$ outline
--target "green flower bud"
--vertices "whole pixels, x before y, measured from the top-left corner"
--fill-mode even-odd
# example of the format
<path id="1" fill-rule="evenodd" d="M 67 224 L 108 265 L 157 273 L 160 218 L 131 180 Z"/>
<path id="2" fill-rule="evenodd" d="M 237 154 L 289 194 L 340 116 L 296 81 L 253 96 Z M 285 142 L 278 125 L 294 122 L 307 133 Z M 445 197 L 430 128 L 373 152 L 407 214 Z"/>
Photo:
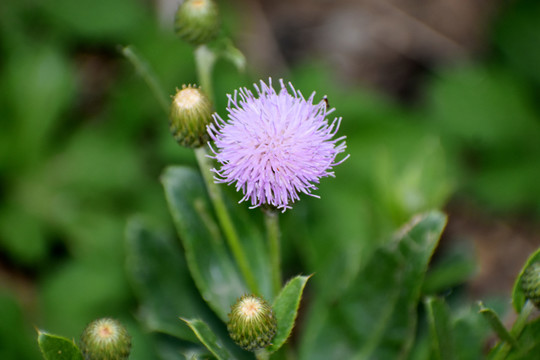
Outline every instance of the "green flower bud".
<path id="1" fill-rule="evenodd" d="M 122 324 L 117 320 L 109 318 L 103 318 L 91 322 L 85 329 L 81 336 L 80 343 L 80 348 L 85 360 L 125 360 L 129 358 L 131 347 L 131 338 Z"/>
<path id="2" fill-rule="evenodd" d="M 209 139 L 207 132 L 206 127 L 212 120 L 212 104 L 206 95 L 198 88 L 184 85 L 181 90 L 177 90 L 176 94 L 173 98 L 170 111 L 170 117 L 169 124 L 171 133 L 180 145 L 192 148 L 200 147 L 207 143 Z"/>
<path id="3" fill-rule="evenodd" d="M 176 13 L 175 20 L 175 29 L 178 36 L 185 41 L 193 45 L 199 45 L 207 43 L 214 39 L 217 35 L 220 27 L 219 15 L 216 3 L 212 0 L 185 0 L 179 7 Z"/>
<path id="4" fill-rule="evenodd" d="M 535 262 L 530 264 L 524 272 L 521 279 L 521 286 L 526 298 L 532 302 L 540 310 L 540 262 Z"/>
<path id="5" fill-rule="evenodd" d="M 231 308 L 231 312 L 229 315 L 229 321 L 227 325 L 230 336 L 239 346 L 248 351 L 255 351 L 269 346 L 276 332 L 277 324 L 273 309 L 263 298 L 252 295 L 243 295 Z"/>

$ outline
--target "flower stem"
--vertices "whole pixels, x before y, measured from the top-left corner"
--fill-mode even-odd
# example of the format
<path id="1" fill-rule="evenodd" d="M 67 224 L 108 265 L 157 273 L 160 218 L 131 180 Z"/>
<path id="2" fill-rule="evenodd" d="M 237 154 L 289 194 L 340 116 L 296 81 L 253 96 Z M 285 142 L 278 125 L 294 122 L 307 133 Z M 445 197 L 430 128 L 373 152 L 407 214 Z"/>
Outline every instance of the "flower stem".
<path id="1" fill-rule="evenodd" d="M 515 322 L 510 332 L 515 338 L 519 337 L 524 328 L 527 323 L 528 319 L 530 315 L 534 309 L 535 308 L 533 303 L 529 300 L 527 300 L 524 305 Z"/>
<path id="2" fill-rule="evenodd" d="M 197 70 L 197 74 L 200 84 L 201 88 L 206 94 L 212 103 L 214 103 L 213 87 L 212 82 L 211 73 L 216 60 L 216 55 L 205 45 L 199 45 L 195 50 L 195 61 Z"/>
<path id="3" fill-rule="evenodd" d="M 263 211 L 264 215 L 268 241 L 269 245 L 269 250 L 272 273 L 272 281 L 274 293 L 276 295 L 278 294 L 281 288 L 281 271 L 280 248 L 280 235 L 278 213 L 273 209 L 264 209 Z"/>
<path id="4" fill-rule="evenodd" d="M 257 360 L 267 360 L 270 358 L 270 354 L 265 350 L 267 349 L 261 349 L 256 351 L 255 352 L 255 356 Z"/>
<path id="5" fill-rule="evenodd" d="M 526 324 L 530 315 L 534 309 L 534 305 L 531 301 L 527 300 L 513 325 L 510 333 L 517 341 Z M 507 358 L 507 356 L 511 349 L 512 345 L 504 341 L 501 345 L 492 360 L 502 360 Z"/>
<path id="6" fill-rule="evenodd" d="M 211 171 L 212 165 L 209 160 L 206 147 L 201 147 L 194 150 L 211 202 L 212 201 L 217 217 L 236 262 L 251 292 L 255 294 L 259 294 L 259 288 L 254 276 L 250 269 L 246 254 L 240 242 L 238 234 L 223 200 L 223 196 L 219 187 L 214 181 L 213 176 Z"/>

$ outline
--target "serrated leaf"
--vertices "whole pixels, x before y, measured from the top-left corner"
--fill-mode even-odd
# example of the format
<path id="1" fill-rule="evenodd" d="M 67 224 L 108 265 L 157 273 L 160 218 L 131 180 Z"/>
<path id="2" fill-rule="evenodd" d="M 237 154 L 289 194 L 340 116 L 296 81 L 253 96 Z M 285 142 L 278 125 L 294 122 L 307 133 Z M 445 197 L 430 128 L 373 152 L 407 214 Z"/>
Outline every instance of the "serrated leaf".
<path id="1" fill-rule="evenodd" d="M 126 264 L 128 276 L 141 305 L 139 316 L 150 330 L 162 332 L 186 340 L 196 342 L 197 340 L 189 328 L 178 323 L 177 319 L 179 316 L 190 317 L 209 315 L 209 311 L 204 307 L 191 279 L 179 246 L 169 237 L 150 228 L 139 218 L 132 218 L 128 223 L 126 230 Z"/>
<path id="2" fill-rule="evenodd" d="M 202 181 L 198 173 L 192 169 L 185 167 L 168 167 L 161 177 L 170 211 L 180 239 L 184 247 L 188 267 L 198 289 L 202 296 L 221 319 L 226 322 L 230 307 L 239 296 L 247 292 L 247 288 L 227 249 L 216 224 L 211 214 L 211 210 Z"/>
<path id="3" fill-rule="evenodd" d="M 201 320 L 197 319 L 181 319 L 190 327 L 197 337 L 214 356 L 219 360 L 223 360 L 234 359 L 234 358 L 229 352 L 219 341 L 216 335 L 212 331 L 206 323 Z"/>
<path id="4" fill-rule="evenodd" d="M 514 284 L 512 294 L 512 302 L 516 311 L 516 312 L 520 313 L 522 309 L 526 299 L 522 289 L 521 288 L 521 279 L 525 270 L 526 270 L 529 265 L 535 262 L 540 261 L 540 247 L 529 257 L 519 274 Z"/>
<path id="5" fill-rule="evenodd" d="M 319 303 L 314 312 L 316 321 L 312 329 L 310 322 L 305 327 L 309 330 L 301 345 L 300 358 L 313 360 L 335 358 L 368 359 L 401 359 L 406 358 L 415 335 L 418 302 L 420 297 L 420 291 L 428 264 L 446 223 L 446 216 L 440 212 L 434 211 L 413 218 L 397 235 L 394 241 L 377 249 L 346 292 L 340 298 L 337 303 L 327 304 Z"/>
<path id="6" fill-rule="evenodd" d="M 266 350 L 271 353 L 277 351 L 283 345 L 290 335 L 294 325 L 297 315 L 299 306 L 304 288 L 310 276 L 296 276 L 285 285 L 275 300 L 273 305 L 273 309 L 275 313 L 277 322 L 277 331 L 272 343 Z"/>
<path id="7" fill-rule="evenodd" d="M 430 297 L 425 300 L 425 305 L 427 313 L 431 336 L 432 352 L 433 358 L 441 360 L 452 360 L 456 358 L 453 341 L 452 328 L 450 321 L 449 309 L 442 299 Z"/>
<path id="8" fill-rule="evenodd" d="M 39 331 L 38 338 L 38 343 L 43 356 L 45 360 L 82 360 L 82 354 L 78 347 L 74 342 L 74 341 L 60 336 L 54 335 Z"/>

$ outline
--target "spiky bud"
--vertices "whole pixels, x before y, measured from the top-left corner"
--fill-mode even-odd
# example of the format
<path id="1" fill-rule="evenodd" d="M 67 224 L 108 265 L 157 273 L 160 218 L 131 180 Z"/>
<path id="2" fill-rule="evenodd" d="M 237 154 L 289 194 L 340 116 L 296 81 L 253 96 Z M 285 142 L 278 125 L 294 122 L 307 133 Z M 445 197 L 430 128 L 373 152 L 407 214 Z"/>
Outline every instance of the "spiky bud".
<path id="1" fill-rule="evenodd" d="M 209 139 L 206 127 L 212 119 L 212 105 L 208 97 L 204 94 L 200 88 L 184 85 L 180 91 L 179 89 L 173 98 L 170 110 L 170 115 L 169 124 L 171 133 L 180 145 L 192 148 L 200 147 L 204 145 Z"/>
<path id="2" fill-rule="evenodd" d="M 212 0 L 185 0 L 179 7 L 176 13 L 175 20 L 175 31 L 178 36 L 185 41 L 193 45 L 199 45 L 207 43 L 211 41 L 217 36 L 220 26 L 220 21 L 216 3 Z"/>
<path id="3" fill-rule="evenodd" d="M 125 360 L 129 358 L 131 347 L 131 338 L 124 326 L 117 320 L 109 318 L 102 318 L 92 322 L 86 327 L 81 336 L 80 343 L 80 348 L 85 360 Z"/>
<path id="4" fill-rule="evenodd" d="M 540 262 L 535 262 L 530 264 L 524 272 L 521 278 L 521 286 L 526 298 L 532 302 L 540 310 Z"/>
<path id="5" fill-rule="evenodd" d="M 269 346 L 276 332 L 277 326 L 277 322 L 272 308 L 263 298 L 252 295 L 243 295 L 231 308 L 231 312 L 229 315 L 229 321 L 227 325 L 230 336 L 239 346 L 248 351 L 255 351 Z"/>

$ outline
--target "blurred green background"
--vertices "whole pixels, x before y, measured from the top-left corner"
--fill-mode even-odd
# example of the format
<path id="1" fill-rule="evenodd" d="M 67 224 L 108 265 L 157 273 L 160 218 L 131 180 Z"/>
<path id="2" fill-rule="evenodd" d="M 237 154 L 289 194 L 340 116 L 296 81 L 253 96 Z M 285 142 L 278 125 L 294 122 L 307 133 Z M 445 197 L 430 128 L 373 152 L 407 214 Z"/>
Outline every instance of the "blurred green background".
<path id="1" fill-rule="evenodd" d="M 286 275 L 316 272 L 314 288 L 338 291 L 349 283 L 374 247 L 417 212 L 441 207 L 451 215 L 440 261 L 457 257 L 464 270 L 447 276 L 446 284 L 430 291 L 443 291 L 475 276 L 468 290 L 474 296 L 509 295 L 509 287 L 484 282 L 507 277 L 510 284 L 528 253 L 539 245 L 540 185 L 540 3 L 534 0 L 495 3 L 479 15 L 477 43 L 460 47 L 466 55 L 441 57 L 438 45 L 408 48 L 397 58 L 376 52 L 378 65 L 356 72 L 339 67 L 327 20 L 339 12 L 338 3 L 321 1 L 312 6 L 327 13 L 321 18 L 311 14 L 304 1 L 282 2 L 274 10 L 267 2 L 221 1 L 225 27 L 248 57 L 248 73 L 239 75 L 231 63 L 219 62 L 215 72 L 216 110 L 223 115 L 227 92 L 271 75 L 289 80 L 305 94 L 326 95 L 343 121 L 340 134 L 346 135 L 350 159 L 336 169 L 336 179 L 323 181 L 318 192 L 322 199 L 305 198 L 283 216 Z M 130 64 L 120 55 L 120 46 L 132 44 L 150 64 L 167 92 L 196 80 L 191 47 L 176 39 L 171 28 L 175 3 L 130 0 L 7 0 L 0 2 L 0 359 L 39 359 L 35 327 L 77 339 L 86 324 L 97 317 L 114 316 L 124 321 L 135 339 L 133 359 L 154 358 L 154 345 L 136 322 L 137 305 L 124 270 L 124 229 L 129 216 L 139 213 L 160 228 L 170 229 L 170 219 L 158 178 L 167 164 L 196 164 L 191 151 L 178 147 L 168 133 L 167 120 L 152 94 Z M 289 5 L 296 11 L 307 8 L 296 17 L 277 11 Z M 249 45 L 264 35 L 265 51 Z M 324 30 L 328 37 L 305 34 L 309 29 Z M 356 2 L 343 0 L 342 12 Z M 369 81 L 378 71 L 384 80 Z M 258 16 L 266 20 L 262 31 Z M 383 20 L 393 24 L 391 15 Z"/>

